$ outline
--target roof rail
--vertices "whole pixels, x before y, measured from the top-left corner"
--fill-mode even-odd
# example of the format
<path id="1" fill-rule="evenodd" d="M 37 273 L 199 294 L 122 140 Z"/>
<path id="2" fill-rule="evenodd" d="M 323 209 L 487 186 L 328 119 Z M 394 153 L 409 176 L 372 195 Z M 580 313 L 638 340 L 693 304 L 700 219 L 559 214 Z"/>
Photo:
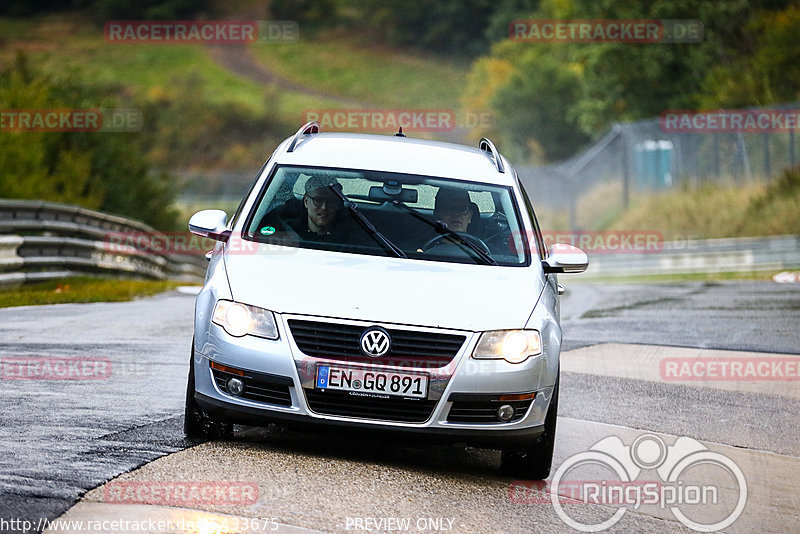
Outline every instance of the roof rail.
<path id="1" fill-rule="evenodd" d="M 479 149 L 490 154 L 491 155 L 490 159 L 492 159 L 498 172 L 502 173 L 506 172 L 499 153 L 494 144 L 489 139 L 485 138 L 481 138 L 479 145 Z"/>
<path id="2" fill-rule="evenodd" d="M 300 140 L 301 136 L 310 134 L 319 133 L 320 129 L 320 124 L 316 121 L 310 121 L 305 124 L 296 132 L 291 141 L 287 149 L 287 152 L 293 152 Z"/>

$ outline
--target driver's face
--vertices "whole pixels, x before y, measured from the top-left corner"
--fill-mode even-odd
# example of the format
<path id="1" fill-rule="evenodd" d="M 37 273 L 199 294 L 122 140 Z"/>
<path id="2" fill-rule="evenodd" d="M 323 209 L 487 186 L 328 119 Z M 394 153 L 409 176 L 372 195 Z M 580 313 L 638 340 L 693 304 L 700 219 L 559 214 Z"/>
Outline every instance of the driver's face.
<path id="1" fill-rule="evenodd" d="M 308 214 L 309 219 L 318 229 L 327 229 L 332 225 L 342 201 L 332 192 L 320 189 L 307 193 L 304 197 L 304 204 Z"/>
<path id="2" fill-rule="evenodd" d="M 438 218 L 444 222 L 452 230 L 458 232 L 466 232 L 467 228 L 471 221 L 472 215 L 470 208 L 467 204 L 455 203 L 445 203 L 437 207 Z"/>

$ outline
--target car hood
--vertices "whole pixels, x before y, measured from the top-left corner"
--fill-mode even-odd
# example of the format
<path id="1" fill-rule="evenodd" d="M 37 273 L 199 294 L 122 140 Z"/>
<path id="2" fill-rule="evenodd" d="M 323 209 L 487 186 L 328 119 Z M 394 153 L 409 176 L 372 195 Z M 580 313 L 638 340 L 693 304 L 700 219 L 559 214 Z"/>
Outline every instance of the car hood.
<path id="1" fill-rule="evenodd" d="M 269 253 L 245 254 L 226 253 L 225 262 L 233 298 L 238 301 L 283 313 L 478 331 L 497 329 L 523 328 L 535 305 L 543 285 L 542 277 L 532 268 L 459 264 L 329 252 L 305 249 L 274 247 Z"/>

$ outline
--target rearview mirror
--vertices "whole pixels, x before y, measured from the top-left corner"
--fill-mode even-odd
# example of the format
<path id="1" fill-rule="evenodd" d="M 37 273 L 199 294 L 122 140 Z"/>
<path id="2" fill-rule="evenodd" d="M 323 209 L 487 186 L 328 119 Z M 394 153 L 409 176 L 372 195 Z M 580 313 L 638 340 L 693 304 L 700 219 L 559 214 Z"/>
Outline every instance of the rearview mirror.
<path id="1" fill-rule="evenodd" d="M 541 262 L 545 273 L 580 273 L 587 269 L 589 262 L 588 256 L 580 249 L 571 245 L 562 243 L 556 243 L 551 246 L 548 255 L 546 259 Z"/>
<path id="2" fill-rule="evenodd" d="M 395 189 L 385 185 L 383 187 L 379 186 L 371 186 L 368 193 L 368 199 L 376 201 L 388 201 L 397 200 L 404 203 L 416 203 L 418 200 L 418 191 L 413 189 L 399 187 L 398 185 Z"/>
<path id="3" fill-rule="evenodd" d="M 227 228 L 227 213 L 221 210 L 209 209 L 211 210 L 203 210 L 194 214 L 189 221 L 189 228 L 190 232 L 202 237 L 206 237 L 220 241 L 226 241 L 230 235 L 230 231 Z"/>

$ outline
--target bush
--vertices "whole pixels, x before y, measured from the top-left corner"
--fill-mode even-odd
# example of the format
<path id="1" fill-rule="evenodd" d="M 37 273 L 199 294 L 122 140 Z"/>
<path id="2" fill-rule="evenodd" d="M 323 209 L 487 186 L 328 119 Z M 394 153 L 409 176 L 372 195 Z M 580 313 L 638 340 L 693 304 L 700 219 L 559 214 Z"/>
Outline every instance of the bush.
<path id="1" fill-rule="evenodd" d="M 265 111 L 256 113 L 246 105 L 229 102 L 215 103 L 200 79 L 190 77 L 184 80 L 175 80 L 173 84 L 177 89 L 173 95 L 163 95 L 150 99 L 143 104 L 145 149 L 152 163 L 162 168 L 201 169 L 219 168 L 234 169 L 250 169 L 265 159 L 267 151 L 278 144 L 296 125 L 277 118 L 277 94 L 264 90 Z M 185 94 L 191 94 L 193 98 L 184 98 Z"/>
<path id="2" fill-rule="evenodd" d="M 800 179 L 800 166 L 786 169 L 777 179 L 768 186 L 762 194 L 752 199 L 746 213 L 743 233 L 747 235 L 763 235 L 800 234 Z"/>
<path id="3" fill-rule="evenodd" d="M 144 155 L 141 133 L 9 131 L 2 133 L 3 141 L 0 145 L 0 197 L 48 200 L 75 204 L 135 218 L 164 230 L 178 228 L 177 211 L 172 207 L 174 196 L 168 176 L 153 170 Z M 19 55 L 15 64 L 0 74 L 0 109 L 103 108 L 126 107 L 111 89 L 96 86 L 88 87 L 80 84 L 74 76 L 56 80 L 38 73 L 29 66 L 25 56 Z"/>

